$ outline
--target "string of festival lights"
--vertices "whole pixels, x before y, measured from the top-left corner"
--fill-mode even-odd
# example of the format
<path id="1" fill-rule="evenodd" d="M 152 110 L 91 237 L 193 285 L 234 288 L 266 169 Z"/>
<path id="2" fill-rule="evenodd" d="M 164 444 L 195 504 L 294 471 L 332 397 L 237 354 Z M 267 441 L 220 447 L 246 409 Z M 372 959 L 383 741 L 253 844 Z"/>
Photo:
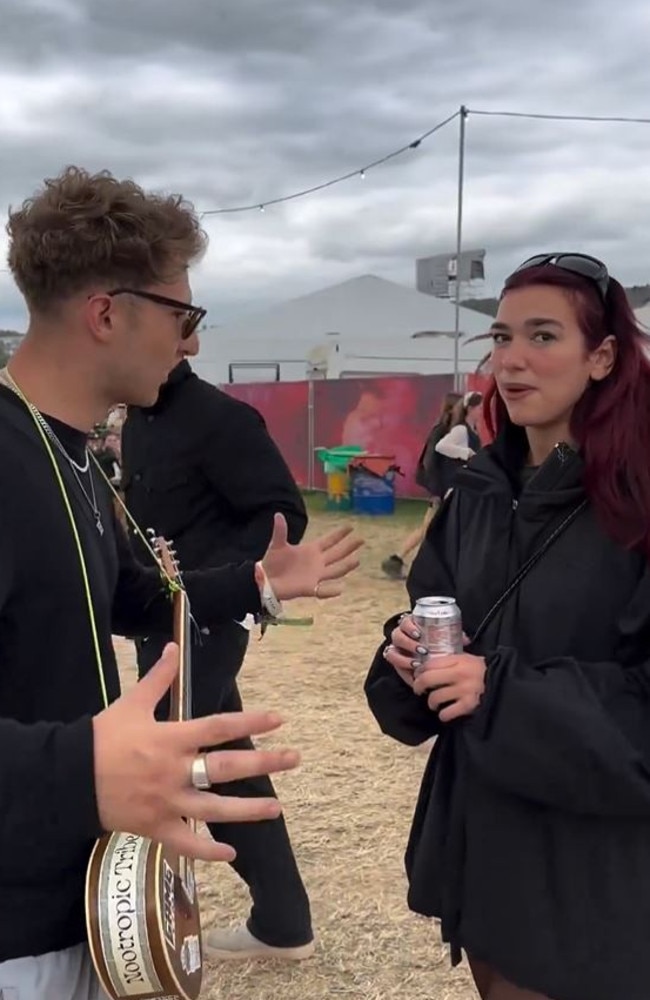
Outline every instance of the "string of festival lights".
<path id="1" fill-rule="evenodd" d="M 597 123 L 650 124 L 650 118 L 619 116 L 552 114 L 476 109 L 461 107 L 446 118 L 404 145 L 364 165 L 320 183 L 285 195 L 273 197 L 252 203 L 206 210 L 200 214 L 205 217 L 249 212 L 253 211 L 264 212 L 266 208 L 294 201 L 343 183 L 354 178 L 364 179 L 368 172 L 419 147 L 424 142 L 462 116 L 466 118 L 472 115 L 478 116 L 555 121 Z"/>
<path id="2" fill-rule="evenodd" d="M 411 150 L 418 148 L 423 141 L 442 129 L 460 116 L 460 109 L 405 145 L 363 166 L 319 184 L 284 196 L 268 199 L 263 202 L 250 205 L 237 206 L 204 211 L 203 215 L 214 215 L 245 212 L 254 210 L 263 211 L 267 207 L 291 201 L 321 191 L 355 177 L 365 178 L 367 172 Z"/>

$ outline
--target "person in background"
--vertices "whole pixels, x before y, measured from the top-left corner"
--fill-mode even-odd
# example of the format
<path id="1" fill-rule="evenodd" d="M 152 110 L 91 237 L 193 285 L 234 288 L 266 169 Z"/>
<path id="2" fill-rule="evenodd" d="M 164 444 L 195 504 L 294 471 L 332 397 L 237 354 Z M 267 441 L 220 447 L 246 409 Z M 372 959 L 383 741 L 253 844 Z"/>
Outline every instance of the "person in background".
<path id="1" fill-rule="evenodd" d="M 119 492 L 121 485 L 121 479 L 122 475 L 121 464 L 121 430 L 113 429 L 109 429 L 104 442 L 104 452 L 109 456 L 112 463 L 112 473 L 109 477 L 109 481 Z"/>
<path id="2" fill-rule="evenodd" d="M 109 427 L 106 434 L 105 443 L 106 449 L 110 451 L 115 457 L 118 463 L 121 461 L 121 428 L 117 429 L 112 429 Z"/>
<path id="3" fill-rule="evenodd" d="M 182 571 L 259 559 L 269 544 L 276 512 L 285 515 L 290 543 L 299 543 L 308 523 L 304 501 L 289 469 L 258 412 L 193 374 L 188 359 L 200 351 L 197 332 L 183 343 L 184 358 L 173 370 L 152 407 L 129 407 L 122 431 L 123 483 L 126 505 L 137 522 L 174 541 Z M 209 824 L 213 838 L 230 843 L 238 852 L 233 867 L 248 886 L 253 904 L 248 921 L 233 929 L 211 929 L 203 936 L 206 955 L 214 959 L 277 958 L 296 961 L 311 956 L 314 946 L 309 901 L 295 859 L 283 816 L 252 829 L 246 825 Z M 243 707 L 237 681 L 249 641 L 249 629 L 235 620 L 203 631 L 193 650 L 193 715 L 200 717 L 217 712 L 238 712 Z M 262 776 L 235 784 L 215 786 L 214 792 L 254 797 L 275 795 L 271 780 Z M 153 635 L 137 643 L 138 668 L 142 678 L 157 660 L 169 636 Z M 146 559 L 146 554 L 133 536 L 136 553 Z M 248 740 L 236 745 L 248 748 L 253 745 Z"/>
<path id="4" fill-rule="evenodd" d="M 465 463 L 481 449 L 481 441 L 477 429 L 481 414 L 483 396 L 479 391 L 469 391 L 456 403 L 453 412 L 449 431 L 438 439 L 435 445 L 436 453 L 455 464 L 443 464 L 441 475 L 443 490 L 443 496 L 452 484 L 456 473 L 461 463 Z"/>
<path id="5" fill-rule="evenodd" d="M 119 455 L 115 448 L 116 440 L 119 448 L 119 437 L 114 432 L 110 432 L 105 426 L 100 425 L 91 432 L 89 439 L 89 446 L 99 466 L 108 480 L 114 487 L 119 488 L 121 477 L 121 471 Z"/>
<path id="6" fill-rule="evenodd" d="M 109 433 L 115 433 L 120 436 L 123 424 L 126 417 L 126 413 L 127 407 L 123 404 L 118 404 L 118 406 L 112 407 L 106 419 L 106 427 Z"/>
<path id="7" fill-rule="evenodd" d="M 406 538 L 401 548 L 383 561 L 381 565 L 382 570 L 390 579 L 399 580 L 405 577 L 405 562 L 411 552 L 421 545 L 428 527 L 437 510 L 445 490 L 441 475 L 443 471 L 444 461 L 436 450 L 436 443 L 451 429 L 454 407 L 463 398 L 457 392 L 450 392 L 445 395 L 437 421 L 431 430 L 419 458 L 416 473 L 416 482 L 430 494 L 430 500 L 422 522 Z"/>
<path id="8" fill-rule="evenodd" d="M 105 434 L 105 428 L 100 424 L 96 424 L 89 433 L 87 442 L 89 451 L 95 456 L 98 457 L 103 447 Z"/>
<path id="9" fill-rule="evenodd" d="M 429 659 L 411 614 L 391 618 L 365 684 L 369 704 L 383 732 L 410 746 L 437 737 L 422 782 L 406 856 L 409 907 L 421 914 L 438 917 L 455 965 L 466 952 L 482 1000 L 646 1000 L 650 994 L 650 468 L 650 366 L 647 335 L 639 328 L 624 290 L 600 260 L 578 253 L 547 253 L 527 260 L 507 279 L 492 328 L 492 381 L 486 396 L 486 424 L 494 439 L 463 467 L 412 568 L 407 586 L 412 607 L 419 597 L 444 594 L 456 599 L 468 639 L 463 653 Z"/>

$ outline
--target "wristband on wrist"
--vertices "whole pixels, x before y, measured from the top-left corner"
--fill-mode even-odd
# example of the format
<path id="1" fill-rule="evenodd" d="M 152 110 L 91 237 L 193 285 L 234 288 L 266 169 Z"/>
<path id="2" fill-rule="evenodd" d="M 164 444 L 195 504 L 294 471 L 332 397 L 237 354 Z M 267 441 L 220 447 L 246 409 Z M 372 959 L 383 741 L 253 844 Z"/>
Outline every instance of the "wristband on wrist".
<path id="1" fill-rule="evenodd" d="M 261 562 L 255 564 L 255 579 L 259 589 L 263 614 L 273 619 L 277 619 L 282 615 L 283 609 L 282 603 L 277 598 L 274 592 L 267 575 Z"/>

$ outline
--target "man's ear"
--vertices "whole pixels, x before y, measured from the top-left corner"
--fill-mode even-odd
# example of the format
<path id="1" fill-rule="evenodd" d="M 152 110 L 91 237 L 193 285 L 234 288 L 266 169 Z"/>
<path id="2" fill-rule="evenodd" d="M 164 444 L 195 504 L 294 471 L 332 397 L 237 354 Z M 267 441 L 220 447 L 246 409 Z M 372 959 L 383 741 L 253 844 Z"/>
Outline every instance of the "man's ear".
<path id="1" fill-rule="evenodd" d="M 116 304 L 112 297 L 104 293 L 89 295 L 85 304 L 85 316 L 87 325 L 94 338 L 103 342 L 110 340 L 115 330 Z"/>

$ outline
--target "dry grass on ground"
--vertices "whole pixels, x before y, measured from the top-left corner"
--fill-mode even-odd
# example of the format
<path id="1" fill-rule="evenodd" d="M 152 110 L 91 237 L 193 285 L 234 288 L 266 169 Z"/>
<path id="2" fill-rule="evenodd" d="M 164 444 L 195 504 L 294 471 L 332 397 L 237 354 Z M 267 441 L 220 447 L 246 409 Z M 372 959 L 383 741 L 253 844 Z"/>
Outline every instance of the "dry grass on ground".
<path id="1" fill-rule="evenodd" d="M 264 706 L 280 709 L 288 719 L 280 742 L 300 748 L 304 757 L 300 770 L 276 780 L 300 867 L 311 898 L 318 946 L 315 958 L 295 967 L 277 963 L 231 963 L 209 967 L 201 997 L 228 1000 L 399 1000 L 476 1000 L 465 965 L 452 972 L 435 924 L 410 914 L 406 906 L 402 857 L 426 750 L 402 748 L 380 734 L 366 707 L 362 686 L 369 661 L 380 639 L 382 622 L 404 604 L 403 585 L 385 580 L 378 563 L 410 527 L 400 519 L 386 518 L 357 522 L 366 540 L 361 569 L 349 583 L 346 598 L 314 607 L 314 602 L 297 602 L 292 610 L 317 615 L 313 629 L 271 628 L 261 644 L 253 640 L 240 682 L 246 707 Z M 227 866 L 202 866 L 199 870 L 205 927 L 240 921 L 248 912 L 248 892 Z M 132 653 L 127 643 L 118 643 L 126 681 L 132 678 Z M 331 515 L 315 514 L 310 531 L 332 525 Z"/>

